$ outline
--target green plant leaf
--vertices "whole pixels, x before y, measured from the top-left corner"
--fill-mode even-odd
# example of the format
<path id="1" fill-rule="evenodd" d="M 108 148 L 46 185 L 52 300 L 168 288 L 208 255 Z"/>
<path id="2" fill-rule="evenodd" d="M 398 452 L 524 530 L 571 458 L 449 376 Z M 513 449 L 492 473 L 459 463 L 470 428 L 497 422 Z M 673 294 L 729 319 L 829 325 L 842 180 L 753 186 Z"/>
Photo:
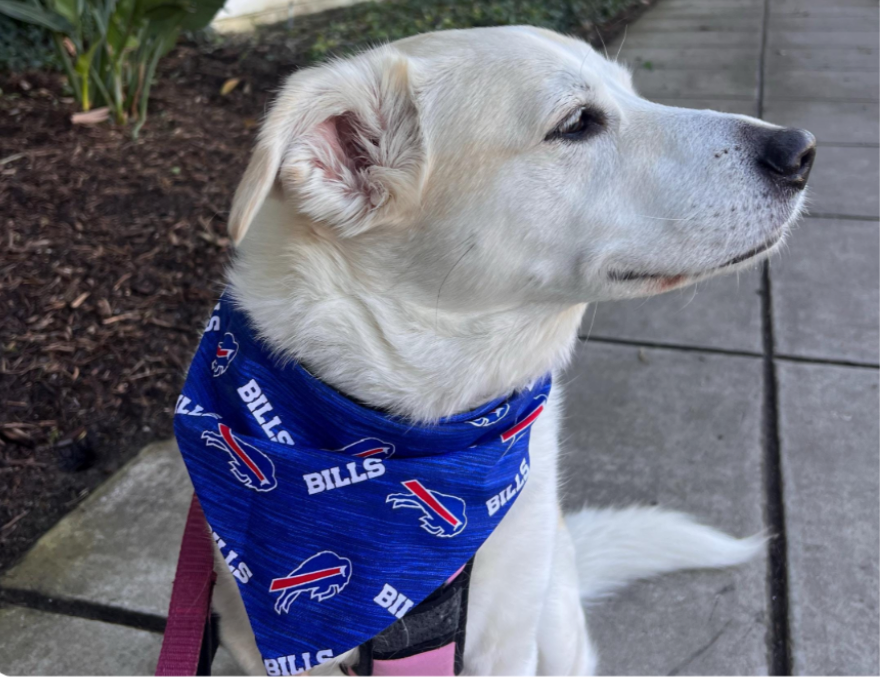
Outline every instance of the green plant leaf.
<path id="1" fill-rule="evenodd" d="M 81 76 L 88 74 L 95 52 L 100 46 L 101 42 L 99 41 L 91 46 L 88 51 L 78 56 L 76 60 L 75 67 L 76 72 Z"/>
<path id="2" fill-rule="evenodd" d="M 82 21 L 82 17 L 81 10 L 79 6 L 79 0 L 51 0 L 50 3 L 55 11 L 69 21 L 72 26 L 79 26 Z"/>
<path id="3" fill-rule="evenodd" d="M 138 110 L 138 119 L 133 128 L 132 133 L 133 137 L 137 138 L 140 130 L 146 121 L 148 101 L 153 79 L 154 79 L 157 63 L 160 57 L 173 47 L 179 34 L 179 28 L 156 40 L 152 48 L 146 68 L 143 83 L 143 91 L 141 95 L 140 101 L 136 103 Z"/>
<path id="4" fill-rule="evenodd" d="M 106 37 L 110 26 L 110 19 L 113 13 L 115 6 L 115 0 L 93 0 L 89 5 L 89 11 L 97 27 L 99 34 Z"/>
<path id="5" fill-rule="evenodd" d="M 157 16 L 163 16 L 168 14 L 170 10 L 186 12 L 187 8 L 187 0 L 135 0 L 134 8 L 135 18 L 138 22 L 143 19 L 152 19 Z"/>
<path id="6" fill-rule="evenodd" d="M 69 33 L 74 29 L 65 17 L 55 12 L 50 11 L 16 0 L 0 0 L 0 13 L 15 19 L 31 24 L 37 25 L 59 33 Z"/>
<path id="7" fill-rule="evenodd" d="M 125 47 L 125 43 L 131 35 L 135 0 L 120 0 L 113 5 L 113 12 L 107 17 L 106 44 L 109 52 L 115 60 Z M 106 0 L 110 3 L 114 0 Z"/>
<path id="8" fill-rule="evenodd" d="M 184 30 L 197 30 L 203 28 L 208 25 L 217 13 L 224 5 L 227 0 L 190 0 L 188 14 L 180 27 Z"/>

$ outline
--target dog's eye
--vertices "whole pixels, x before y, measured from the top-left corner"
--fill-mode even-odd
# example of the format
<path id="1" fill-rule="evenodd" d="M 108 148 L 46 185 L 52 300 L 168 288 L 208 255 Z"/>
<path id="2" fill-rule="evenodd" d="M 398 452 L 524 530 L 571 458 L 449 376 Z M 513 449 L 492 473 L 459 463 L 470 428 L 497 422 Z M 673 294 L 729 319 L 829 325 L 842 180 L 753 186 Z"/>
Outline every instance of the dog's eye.
<path id="1" fill-rule="evenodd" d="M 546 136 L 545 140 L 582 141 L 594 136 L 604 130 L 606 122 L 604 114 L 597 110 L 587 107 L 582 107 L 568 117 Z"/>

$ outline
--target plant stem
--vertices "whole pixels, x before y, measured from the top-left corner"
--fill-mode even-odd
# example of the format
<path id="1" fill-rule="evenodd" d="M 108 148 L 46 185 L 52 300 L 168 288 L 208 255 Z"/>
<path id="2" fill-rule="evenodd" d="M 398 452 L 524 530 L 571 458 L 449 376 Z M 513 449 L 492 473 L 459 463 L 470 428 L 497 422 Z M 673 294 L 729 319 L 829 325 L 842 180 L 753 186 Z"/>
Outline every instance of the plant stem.
<path id="1" fill-rule="evenodd" d="M 92 79 L 101 95 L 109 106 L 113 104 L 112 100 L 98 72 L 98 69 L 93 65 L 91 68 Z"/>
<path id="2" fill-rule="evenodd" d="M 154 77 L 158 61 L 163 52 L 164 42 L 162 39 L 158 39 L 154 47 L 154 51 L 149 63 L 146 73 L 143 86 L 143 91 L 139 105 L 139 116 L 133 130 L 133 137 L 136 138 L 147 117 L 147 108 L 152 81 Z"/>
<path id="3" fill-rule="evenodd" d="M 82 94 L 80 90 L 79 78 L 75 71 L 65 48 L 60 34 L 53 32 L 52 37 L 58 54 L 78 104 L 82 107 Z"/>

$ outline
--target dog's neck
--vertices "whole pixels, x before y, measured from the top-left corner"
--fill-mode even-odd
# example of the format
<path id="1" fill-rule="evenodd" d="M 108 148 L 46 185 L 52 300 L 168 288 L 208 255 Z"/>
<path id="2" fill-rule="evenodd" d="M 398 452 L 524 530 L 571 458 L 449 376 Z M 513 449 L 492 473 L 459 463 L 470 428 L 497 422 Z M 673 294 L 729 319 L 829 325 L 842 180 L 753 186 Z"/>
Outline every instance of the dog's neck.
<path id="1" fill-rule="evenodd" d="M 344 246 L 270 198 L 239 253 L 230 272 L 231 290 L 269 346 L 286 357 L 297 359 L 321 380 L 362 403 L 416 420 L 428 422 L 474 408 L 494 398 L 505 395 L 562 366 L 569 360 L 585 305 L 567 306 L 530 305 L 498 313 L 456 314 L 411 303 L 384 268 L 362 267 L 367 261 L 359 251 L 360 265 Z"/>

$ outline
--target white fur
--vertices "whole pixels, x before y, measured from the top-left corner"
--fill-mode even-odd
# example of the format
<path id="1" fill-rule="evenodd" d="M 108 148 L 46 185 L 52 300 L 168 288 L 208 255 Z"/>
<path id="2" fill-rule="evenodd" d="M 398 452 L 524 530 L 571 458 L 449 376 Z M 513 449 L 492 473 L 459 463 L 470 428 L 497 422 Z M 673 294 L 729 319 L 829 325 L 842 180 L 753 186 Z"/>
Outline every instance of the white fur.
<path id="1" fill-rule="evenodd" d="M 659 574 L 689 568 L 720 568 L 741 564 L 758 555 L 764 548 L 766 536 L 762 534 L 743 539 L 735 539 L 710 527 L 701 524 L 686 514 L 649 507 L 633 507 L 624 509 L 584 509 L 566 517 L 566 523 L 578 552 L 576 562 L 582 598 L 595 599 L 609 595 L 634 580 L 646 578 Z"/>
<path id="2" fill-rule="evenodd" d="M 586 303 L 656 293 L 748 265 L 775 249 L 802 207 L 803 193 L 778 191 L 757 171 L 750 134 L 770 126 L 748 117 L 660 106 L 637 97 L 626 71 L 581 42 L 538 29 L 515 27 L 425 34 L 291 76 L 270 112 L 233 205 L 229 229 L 240 247 L 230 274 L 231 292 L 274 351 L 298 359 L 323 380 L 360 401 L 418 421 L 433 421 L 511 392 L 547 372 L 558 372 L 569 361 Z M 466 674 L 581 674 L 594 672 L 597 658 L 588 640 L 579 596 L 595 597 L 635 579 L 681 568 L 722 567 L 746 561 L 762 550 L 761 538 L 736 540 L 678 514 L 652 509 L 582 512 L 562 523 L 558 507 L 557 457 L 561 390 L 557 384 L 545 411 L 532 428 L 530 482 L 477 555 L 471 589 L 465 664 Z M 234 582 L 218 561 L 221 578 L 213 606 L 221 615 L 221 638 L 248 673 L 264 673 Z M 569 144 L 544 138 L 581 105 L 601 110 L 606 128 L 589 140 Z M 734 266 L 725 264 L 765 243 L 769 249 Z M 311 673 L 336 672 L 349 653 Z M 619 278 L 630 271 L 647 277 Z"/>

